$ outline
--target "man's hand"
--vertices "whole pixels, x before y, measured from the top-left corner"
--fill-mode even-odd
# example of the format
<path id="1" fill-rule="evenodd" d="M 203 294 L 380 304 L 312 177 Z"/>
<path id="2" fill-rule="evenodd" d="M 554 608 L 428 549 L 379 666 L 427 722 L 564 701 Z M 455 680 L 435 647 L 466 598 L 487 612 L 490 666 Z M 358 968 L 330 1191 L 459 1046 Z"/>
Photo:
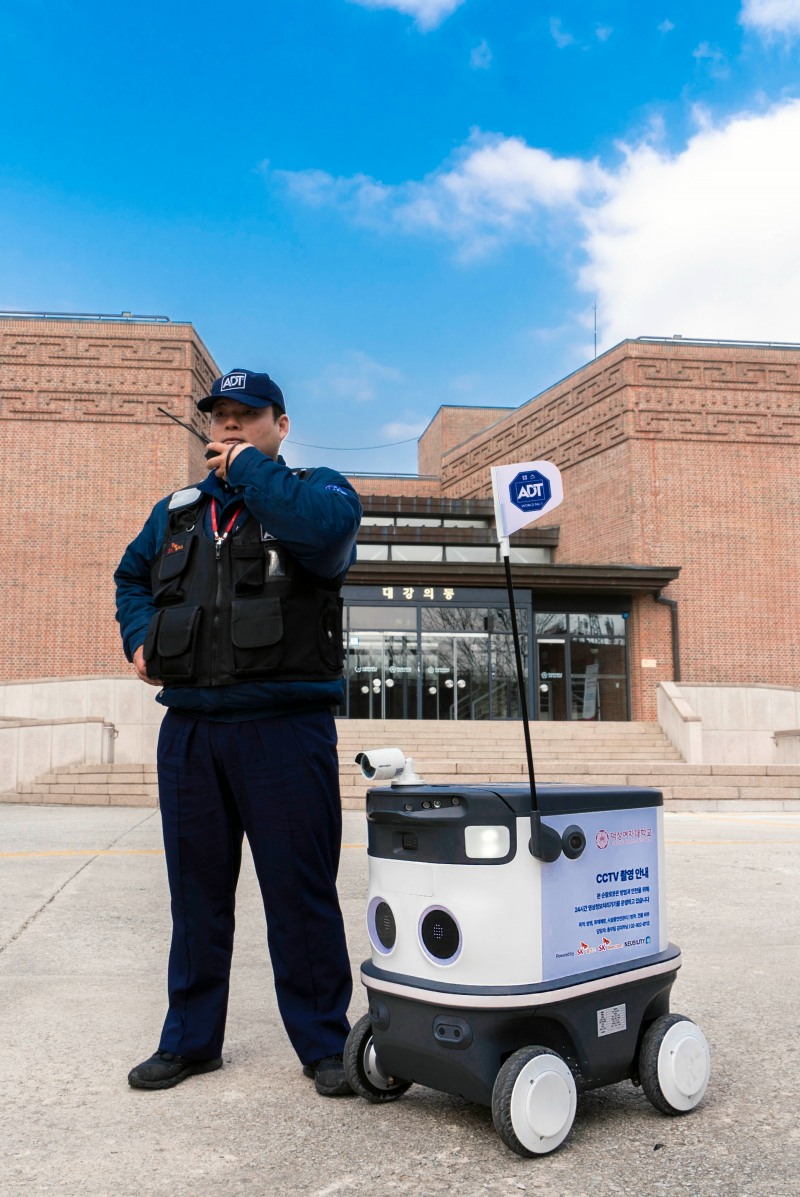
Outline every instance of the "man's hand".
<path id="1" fill-rule="evenodd" d="M 148 684 L 159 687 L 163 684 L 160 679 L 153 679 L 147 675 L 143 647 L 142 645 L 134 651 L 133 658 L 133 662 L 136 673 L 140 679 Z"/>
<path id="2" fill-rule="evenodd" d="M 208 471 L 214 471 L 219 480 L 226 481 L 229 465 L 241 451 L 249 446 L 249 442 L 242 442 L 234 444 L 213 441 L 208 444 L 206 454 Z"/>

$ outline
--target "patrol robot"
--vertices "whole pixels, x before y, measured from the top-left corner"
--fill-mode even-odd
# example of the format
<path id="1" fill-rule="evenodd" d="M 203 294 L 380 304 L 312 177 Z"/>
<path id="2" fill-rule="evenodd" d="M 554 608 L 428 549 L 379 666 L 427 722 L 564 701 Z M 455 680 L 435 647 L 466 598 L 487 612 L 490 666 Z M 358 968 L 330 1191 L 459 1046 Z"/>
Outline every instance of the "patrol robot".
<path id="1" fill-rule="evenodd" d="M 681 963 L 680 950 L 668 940 L 664 885 L 663 798 L 657 789 L 620 786 L 538 785 L 532 805 L 530 786 L 428 785 L 418 779 L 399 748 L 361 752 L 356 759 L 368 780 L 392 780 L 392 785 L 370 787 L 367 797 L 369 876 L 367 923 L 373 953 L 360 969 L 370 1008 L 351 1031 L 344 1053 L 345 1073 L 354 1091 L 376 1104 L 398 1098 L 415 1082 L 491 1107 L 495 1127 L 506 1145 L 521 1156 L 547 1155 L 566 1139 L 575 1117 L 577 1093 L 631 1079 L 663 1114 L 687 1113 L 701 1102 L 710 1076 L 709 1050 L 703 1033 L 690 1019 L 669 1012 L 670 991 Z"/>

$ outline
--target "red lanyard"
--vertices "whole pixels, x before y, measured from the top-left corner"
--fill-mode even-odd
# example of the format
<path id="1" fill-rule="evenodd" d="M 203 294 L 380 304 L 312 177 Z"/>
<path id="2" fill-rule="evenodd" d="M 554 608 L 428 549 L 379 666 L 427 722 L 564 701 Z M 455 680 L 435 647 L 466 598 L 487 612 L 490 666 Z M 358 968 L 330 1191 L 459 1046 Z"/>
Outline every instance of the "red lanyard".
<path id="1" fill-rule="evenodd" d="M 244 508 L 243 504 L 239 506 L 230 519 L 225 529 L 221 535 L 219 533 L 217 511 L 217 500 L 211 499 L 211 521 L 213 534 L 218 554 L 221 548 L 242 512 Z"/>

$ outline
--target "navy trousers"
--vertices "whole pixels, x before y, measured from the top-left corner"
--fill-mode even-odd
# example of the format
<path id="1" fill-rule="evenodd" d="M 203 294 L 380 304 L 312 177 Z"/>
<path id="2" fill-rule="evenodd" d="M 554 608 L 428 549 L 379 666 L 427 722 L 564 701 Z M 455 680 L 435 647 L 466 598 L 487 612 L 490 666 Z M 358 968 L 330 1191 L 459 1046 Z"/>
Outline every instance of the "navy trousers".
<path id="1" fill-rule="evenodd" d="M 329 712 L 228 723 L 211 722 L 168 709 L 162 725 L 158 748 L 158 778 L 173 926 L 168 975 L 169 1007 L 159 1047 L 191 1059 L 213 1058 L 222 1054 L 234 933 L 234 906 L 244 833 L 250 845 L 265 909 L 268 941 L 279 1008 L 288 1035 L 303 1064 L 341 1051 L 349 1028 L 346 1013 L 353 987 L 336 884 L 341 842 L 341 816 L 335 722 Z"/>

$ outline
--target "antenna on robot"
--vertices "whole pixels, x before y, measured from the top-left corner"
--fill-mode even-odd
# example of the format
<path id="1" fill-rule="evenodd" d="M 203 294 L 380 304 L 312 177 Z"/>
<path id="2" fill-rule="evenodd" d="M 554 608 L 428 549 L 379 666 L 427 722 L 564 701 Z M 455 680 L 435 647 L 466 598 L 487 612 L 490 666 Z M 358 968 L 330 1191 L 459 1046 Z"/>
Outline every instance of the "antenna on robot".
<path id="1" fill-rule="evenodd" d="M 558 506 L 564 498 L 560 472 L 554 464 L 543 460 L 491 468 L 496 523 L 501 553 L 504 563 L 516 664 L 517 680 L 531 794 L 531 852 L 536 859 L 547 862 L 555 861 L 561 853 L 561 836 L 541 822 L 535 779 L 526 689 L 510 562 L 510 535 Z"/>

